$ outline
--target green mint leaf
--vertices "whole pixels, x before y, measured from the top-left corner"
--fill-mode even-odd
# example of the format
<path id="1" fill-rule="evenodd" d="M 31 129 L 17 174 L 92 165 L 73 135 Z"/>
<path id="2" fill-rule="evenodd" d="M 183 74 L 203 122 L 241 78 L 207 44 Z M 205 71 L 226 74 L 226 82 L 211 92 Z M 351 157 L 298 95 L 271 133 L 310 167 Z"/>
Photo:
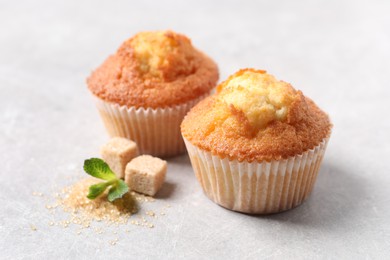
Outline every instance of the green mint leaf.
<path id="1" fill-rule="evenodd" d="M 107 187 L 111 186 L 108 193 L 108 200 L 111 202 L 119 198 L 122 198 L 123 195 L 127 193 L 129 189 L 126 183 L 120 179 L 119 180 L 109 167 L 107 163 L 105 163 L 102 159 L 96 158 L 92 158 L 84 161 L 84 168 L 85 172 L 92 176 L 100 179 L 107 180 L 106 182 L 95 184 L 89 187 L 89 192 L 87 196 L 90 199 L 94 199 L 100 195 L 105 191 Z"/>
<path id="2" fill-rule="evenodd" d="M 111 180 L 116 179 L 116 176 L 109 167 L 107 163 L 105 163 L 102 159 L 96 158 L 90 158 L 92 159 L 85 160 L 84 163 L 84 168 L 85 172 L 94 177 L 105 180 Z"/>
<path id="3" fill-rule="evenodd" d="M 118 179 L 117 183 L 114 184 L 110 189 L 108 195 L 108 199 L 111 203 L 112 202 L 117 199 L 122 197 L 123 195 L 127 193 L 129 189 L 126 183 L 123 181 L 119 179 Z"/>
<path id="4" fill-rule="evenodd" d="M 90 186 L 89 188 L 89 192 L 87 196 L 87 198 L 92 199 L 94 199 L 103 193 L 110 184 L 110 182 L 102 182 L 104 183 L 100 183 Z"/>

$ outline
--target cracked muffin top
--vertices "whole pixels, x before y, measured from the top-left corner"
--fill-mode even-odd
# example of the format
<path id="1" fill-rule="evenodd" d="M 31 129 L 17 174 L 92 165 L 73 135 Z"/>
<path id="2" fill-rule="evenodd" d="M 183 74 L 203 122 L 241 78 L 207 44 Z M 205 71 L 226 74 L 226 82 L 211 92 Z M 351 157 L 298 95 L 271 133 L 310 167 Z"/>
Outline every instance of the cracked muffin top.
<path id="1" fill-rule="evenodd" d="M 183 35 L 170 31 L 152 31 L 150 32 L 141 32 L 124 42 L 114 55 L 109 56 L 100 67 L 93 71 L 87 81 L 90 91 L 97 97 L 109 102 L 127 106 L 159 108 L 179 105 L 199 97 L 207 93 L 215 86 L 218 79 L 218 68 L 213 60 L 192 46 L 190 39 Z"/>
<path id="2" fill-rule="evenodd" d="M 261 70 L 249 69 L 242 69 L 217 86 L 217 92 L 199 103 L 188 113 L 181 125 L 182 135 L 193 144 L 223 158 L 227 157 L 231 160 L 248 161 L 267 161 L 283 159 L 300 154 L 315 147 L 325 138 L 329 137 L 332 126 L 328 115 L 324 112 L 310 99 L 304 96 L 301 91 L 295 89 L 288 83 L 278 80 L 273 76 Z"/>

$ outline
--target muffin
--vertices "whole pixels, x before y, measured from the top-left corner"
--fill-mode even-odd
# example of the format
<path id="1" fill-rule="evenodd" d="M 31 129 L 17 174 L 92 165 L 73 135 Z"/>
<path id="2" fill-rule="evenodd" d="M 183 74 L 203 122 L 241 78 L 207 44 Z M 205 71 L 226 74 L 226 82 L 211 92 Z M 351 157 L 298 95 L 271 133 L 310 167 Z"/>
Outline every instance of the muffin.
<path id="1" fill-rule="evenodd" d="M 163 157 L 173 156 L 186 151 L 180 132 L 180 124 L 184 116 L 194 105 L 207 96 L 215 86 L 218 79 L 218 68 L 213 60 L 192 46 L 190 39 L 183 35 L 170 31 L 140 32 L 122 44 L 115 54 L 108 57 L 101 66 L 94 71 L 87 80 L 88 87 L 96 100 L 97 107 L 110 136 L 117 136 L 129 138 L 137 143 L 140 153 Z"/>
<path id="2" fill-rule="evenodd" d="M 195 174 L 205 193 L 212 200 L 223 207 L 236 211 L 257 214 L 275 213 L 290 209 L 302 203 L 312 191 L 331 132 L 332 125 L 328 116 L 310 99 L 287 83 L 279 80 L 262 70 L 243 69 L 231 76 L 217 87 L 217 92 L 192 108 L 181 124 L 181 130 Z"/>

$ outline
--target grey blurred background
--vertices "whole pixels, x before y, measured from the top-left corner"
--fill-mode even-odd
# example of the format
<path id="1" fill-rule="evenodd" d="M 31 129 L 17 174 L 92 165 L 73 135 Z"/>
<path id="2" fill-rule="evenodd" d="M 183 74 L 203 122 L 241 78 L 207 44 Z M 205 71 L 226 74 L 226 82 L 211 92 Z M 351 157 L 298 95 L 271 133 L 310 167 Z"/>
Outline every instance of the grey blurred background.
<path id="1" fill-rule="evenodd" d="M 390 63 L 390 1 L 302 1 L 118 1 L 39 1 L 0 1 L 0 166 L 0 259 L 70 259 L 109 258 L 163 259 L 167 258 L 210 259 L 230 258 L 235 259 L 335 259 L 390 259 L 390 180 L 388 159 L 390 155 L 389 85 Z M 98 147 L 108 139 L 86 87 L 85 79 L 108 55 L 114 53 L 123 41 L 142 30 L 171 29 L 189 36 L 195 46 L 211 56 L 219 65 L 222 80 L 240 68 L 249 67 L 264 69 L 301 90 L 329 114 L 334 124 L 333 133 L 317 184 L 310 199 L 301 206 L 286 213 L 261 217 L 249 216 L 228 211 L 216 206 L 205 197 L 195 179 L 186 156 L 171 159 L 168 181 L 173 189 L 151 207 L 159 207 L 167 202 L 172 204 L 171 213 L 157 222 L 153 231 L 130 226 L 130 234 L 120 234 L 117 246 L 110 246 L 107 241 L 116 237 L 111 231 L 97 237 L 91 229 L 78 237 L 72 228 L 49 227 L 48 222 L 65 216 L 60 212 L 54 216 L 48 214 L 44 201 L 31 195 L 32 191 L 48 192 L 69 183 L 67 176 L 80 177 L 83 159 L 98 155 Z M 36 233 L 30 229 L 31 223 L 37 227 Z"/>

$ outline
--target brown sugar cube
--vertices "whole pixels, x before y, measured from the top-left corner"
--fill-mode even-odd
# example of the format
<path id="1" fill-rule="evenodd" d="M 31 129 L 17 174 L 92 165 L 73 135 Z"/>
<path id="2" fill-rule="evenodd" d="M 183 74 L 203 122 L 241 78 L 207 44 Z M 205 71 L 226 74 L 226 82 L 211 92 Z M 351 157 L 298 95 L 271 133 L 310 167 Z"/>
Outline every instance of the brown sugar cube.
<path id="1" fill-rule="evenodd" d="M 166 174 L 167 168 L 167 162 L 156 157 L 148 155 L 142 155 L 135 158 L 127 164 L 125 172 L 125 181 L 131 190 L 152 196 L 154 196 L 161 187 L 164 182 Z"/>
<path id="2" fill-rule="evenodd" d="M 102 146 L 100 152 L 103 159 L 109 166 L 113 172 L 117 175 L 118 178 L 124 178 L 125 169 L 128 162 L 132 160 L 138 154 L 137 147 L 136 143 L 128 139 L 120 137 L 115 137 L 110 139 L 106 144 Z"/>

